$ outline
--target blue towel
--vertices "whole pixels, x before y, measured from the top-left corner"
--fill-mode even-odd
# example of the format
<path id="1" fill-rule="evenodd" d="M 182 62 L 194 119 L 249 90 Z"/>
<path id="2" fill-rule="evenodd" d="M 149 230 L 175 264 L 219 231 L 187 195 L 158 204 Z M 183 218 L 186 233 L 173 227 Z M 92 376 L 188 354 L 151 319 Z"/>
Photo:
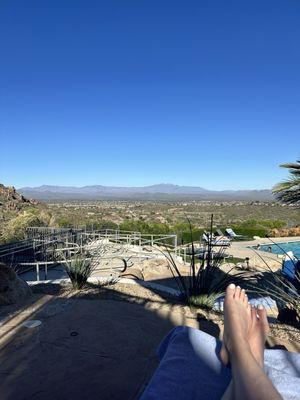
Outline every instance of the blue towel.
<path id="1" fill-rule="evenodd" d="M 166 337 L 159 346 L 158 353 L 160 364 L 140 400 L 220 400 L 231 380 L 231 372 L 229 368 L 223 366 L 219 358 L 221 343 L 213 337 L 197 329 L 186 327 L 175 327 Z M 282 350 L 265 350 L 265 371 L 285 400 L 300 400 L 300 355 Z"/>

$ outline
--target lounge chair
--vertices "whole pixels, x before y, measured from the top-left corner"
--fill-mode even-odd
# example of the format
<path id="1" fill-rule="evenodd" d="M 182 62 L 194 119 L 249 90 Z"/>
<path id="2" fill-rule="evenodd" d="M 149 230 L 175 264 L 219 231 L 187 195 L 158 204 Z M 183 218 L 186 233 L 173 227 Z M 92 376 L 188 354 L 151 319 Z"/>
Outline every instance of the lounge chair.
<path id="1" fill-rule="evenodd" d="M 210 243 L 213 246 L 230 246 L 231 243 L 229 239 L 227 237 L 226 239 L 223 237 L 219 238 L 212 238 L 210 241 L 210 234 L 206 233 L 203 233 L 202 238 L 202 242 L 203 240 L 206 244 Z"/>
<path id="2" fill-rule="evenodd" d="M 217 229 L 214 234 L 215 238 L 216 237 L 220 236 L 218 237 L 224 237 L 225 236 L 221 230 L 219 229 Z"/>
<path id="3" fill-rule="evenodd" d="M 234 232 L 231 228 L 227 228 L 225 231 L 226 236 L 227 236 L 232 239 L 236 239 L 245 237 L 243 235 L 239 235 Z"/>

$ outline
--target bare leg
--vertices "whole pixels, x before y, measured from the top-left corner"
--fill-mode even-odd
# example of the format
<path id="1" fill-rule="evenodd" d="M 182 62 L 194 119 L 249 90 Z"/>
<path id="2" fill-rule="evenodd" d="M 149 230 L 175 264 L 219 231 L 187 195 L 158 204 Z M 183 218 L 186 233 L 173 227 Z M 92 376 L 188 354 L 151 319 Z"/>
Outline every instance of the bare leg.
<path id="1" fill-rule="evenodd" d="M 233 379 L 228 389 L 224 394 L 223 399 L 235 399 L 254 400 L 258 399 L 263 400 L 277 400 L 282 398 L 263 371 L 263 356 L 264 344 L 268 328 L 265 310 L 262 306 L 257 310 L 252 310 L 245 295 L 245 292 L 238 287 L 231 285 L 227 288 L 225 300 L 224 325 L 224 343 L 225 347 L 222 352 L 222 359 L 228 362 L 228 354 L 230 359 L 232 368 Z M 249 341 L 251 337 L 251 348 Z"/>

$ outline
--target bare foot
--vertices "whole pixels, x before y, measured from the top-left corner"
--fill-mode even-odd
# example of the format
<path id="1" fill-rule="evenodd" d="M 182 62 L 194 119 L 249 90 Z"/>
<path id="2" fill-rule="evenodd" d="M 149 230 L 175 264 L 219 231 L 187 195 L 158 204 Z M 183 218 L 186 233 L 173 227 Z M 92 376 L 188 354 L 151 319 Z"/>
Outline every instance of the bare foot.
<path id="1" fill-rule="evenodd" d="M 255 308 L 251 308 L 246 294 L 244 290 L 232 284 L 226 290 L 225 302 L 224 323 L 225 326 L 224 331 L 223 342 L 220 354 L 221 359 L 224 364 L 227 365 L 229 361 L 229 355 L 228 351 L 232 345 L 232 339 L 241 340 L 247 340 L 251 351 L 254 357 L 260 366 L 263 367 L 264 346 L 269 329 L 267 318 L 266 311 L 262 305 L 259 306 L 257 310 Z"/>

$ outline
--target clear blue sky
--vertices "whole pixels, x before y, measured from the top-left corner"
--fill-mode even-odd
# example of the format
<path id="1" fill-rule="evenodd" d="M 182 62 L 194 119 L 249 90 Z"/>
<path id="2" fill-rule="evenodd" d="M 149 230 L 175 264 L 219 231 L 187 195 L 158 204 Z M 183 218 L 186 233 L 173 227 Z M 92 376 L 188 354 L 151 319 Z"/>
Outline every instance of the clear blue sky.
<path id="1" fill-rule="evenodd" d="M 213 189 L 267 188 L 287 175 L 277 165 L 283 162 L 294 161 L 300 153 L 300 0 L 205 1 L 132 0 L 72 0 L 16 1 L 2 0 L 0 4 L 0 127 L 1 141 L 0 182 L 18 187 L 46 184 L 79 186 L 94 184 L 132 186 L 167 182 L 185 185 L 195 185 Z"/>

